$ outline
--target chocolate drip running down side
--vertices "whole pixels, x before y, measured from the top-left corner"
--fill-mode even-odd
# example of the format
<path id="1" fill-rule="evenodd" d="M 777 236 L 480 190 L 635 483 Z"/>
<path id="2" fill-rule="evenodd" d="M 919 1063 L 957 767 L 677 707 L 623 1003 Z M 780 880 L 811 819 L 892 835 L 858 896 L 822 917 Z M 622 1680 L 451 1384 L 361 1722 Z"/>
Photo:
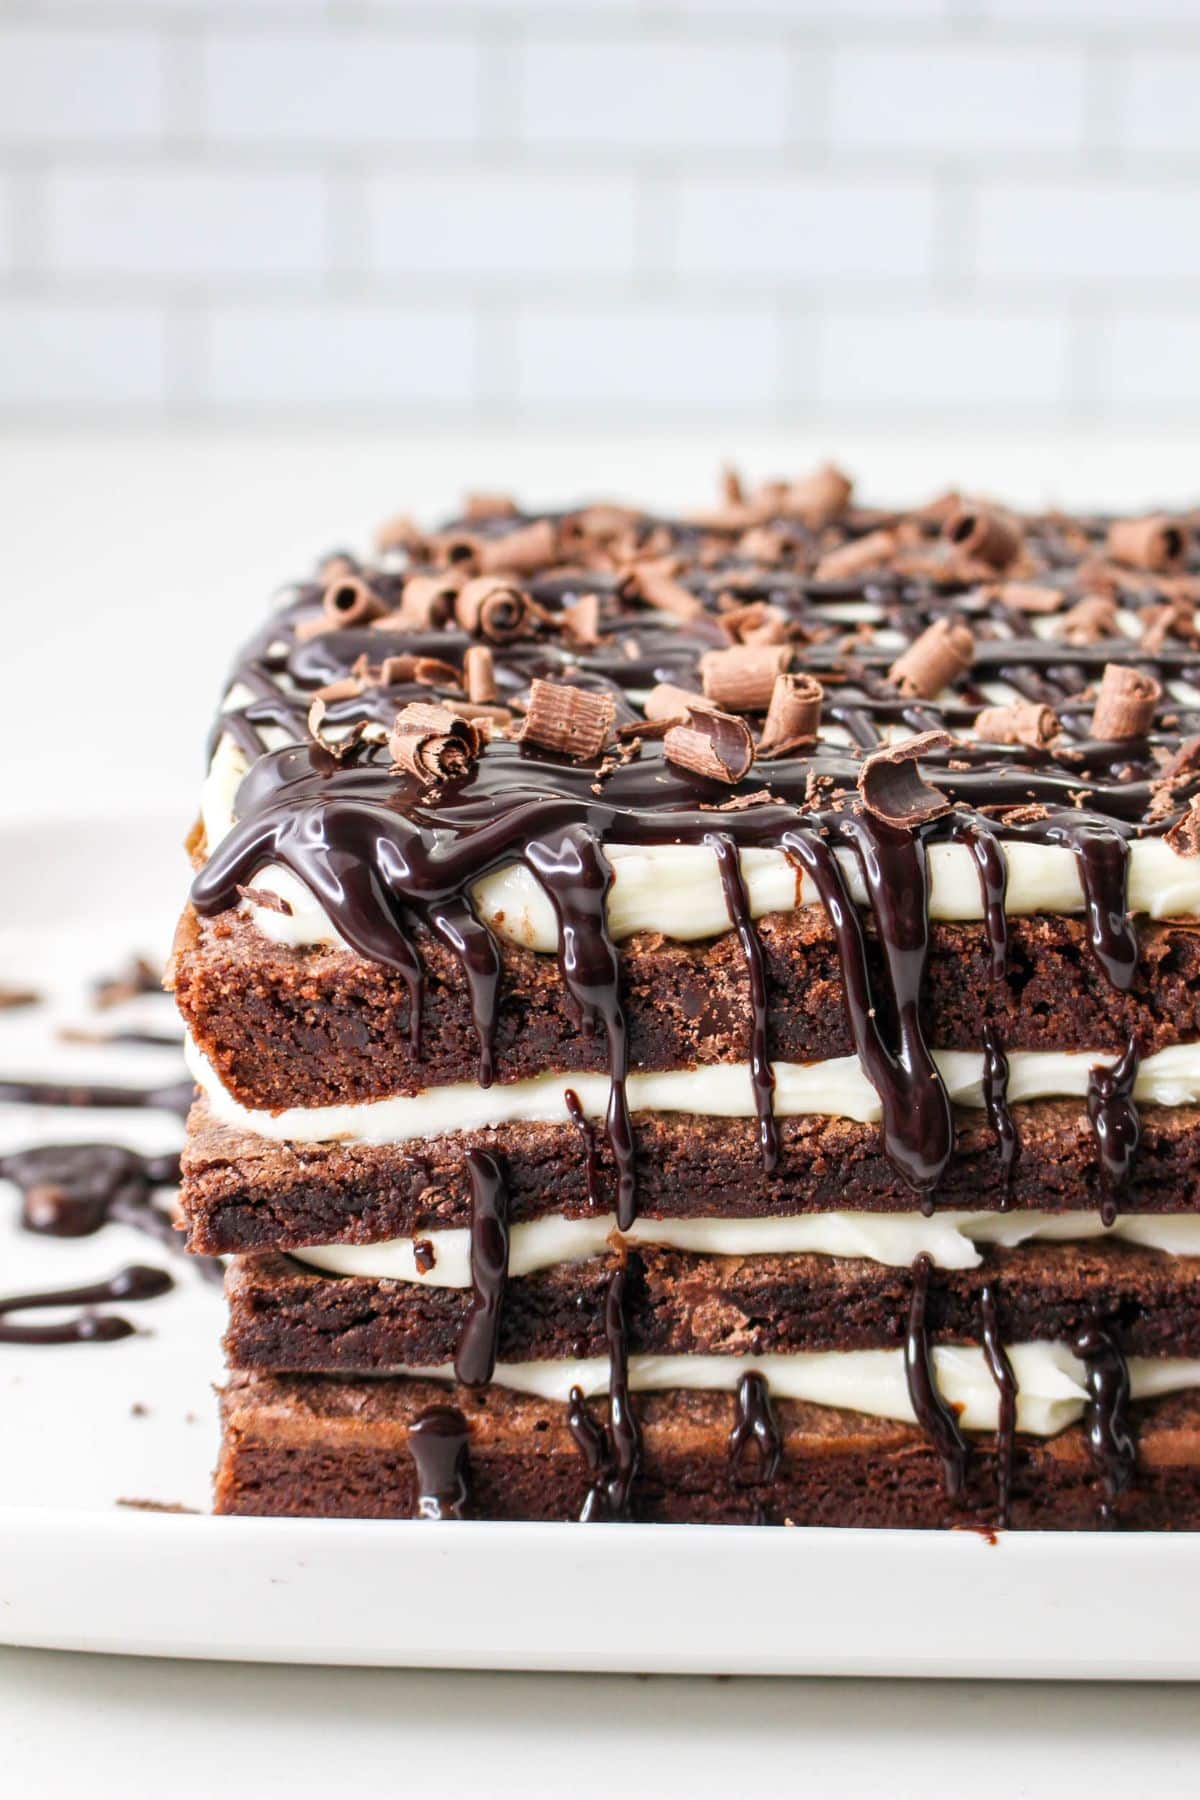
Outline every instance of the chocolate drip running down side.
<path id="1" fill-rule="evenodd" d="M 465 1158 L 471 1186 L 470 1259 L 472 1298 L 455 1354 L 455 1372 L 459 1381 L 468 1386 L 483 1386 L 492 1379 L 496 1360 L 503 1302 L 508 1276 L 509 1245 L 507 1184 L 501 1166 L 493 1156 L 483 1150 L 469 1150 Z"/>
<path id="2" fill-rule="evenodd" d="M 408 701 L 463 705 L 467 655 L 481 640 L 454 616 L 458 555 L 502 569 L 504 539 L 537 523 L 525 514 L 459 522 L 374 569 L 343 558 L 384 617 L 346 627 L 322 612 L 322 583 L 303 585 L 249 645 L 230 682 L 251 697 L 217 722 L 251 762 L 236 799 L 237 825 L 196 877 L 192 900 L 203 914 L 235 907 L 262 867 L 281 864 L 306 885 L 351 947 L 399 972 L 409 994 L 411 1040 L 420 1046 L 423 981 L 415 927 L 424 927 L 457 955 L 470 991 L 484 1086 L 492 1080 L 500 952 L 472 897 L 480 879 L 521 862 L 540 880 L 557 914 L 562 982 L 585 1030 L 605 1031 L 611 1083 L 606 1129 L 617 1172 L 616 1215 L 626 1228 L 636 1213 L 619 960 L 606 925 L 611 845 L 715 844 L 730 918 L 743 945 L 751 984 L 752 1062 L 764 1160 L 775 1157 L 764 969 L 736 855 L 749 847 L 782 850 L 811 877 L 834 926 L 856 1050 L 880 1096 L 884 1148 L 928 1210 L 954 1143 L 949 1103 L 921 1025 L 931 848 L 955 841 L 968 847 L 978 872 L 994 977 L 1006 973 L 1006 843 L 1062 846 L 1076 858 L 1092 952 L 1115 992 L 1133 986 L 1138 943 L 1126 906 L 1131 842 L 1186 826 L 1200 789 L 1200 760 L 1187 751 L 1200 711 L 1165 694 L 1152 720 L 1116 742 L 1091 738 L 1095 686 L 1110 663 L 1170 681 L 1200 676 L 1200 644 L 1160 628 L 1163 604 L 1188 598 L 1152 571 L 1105 564 L 1108 520 L 1027 519 L 1013 544 L 1021 572 L 1064 617 L 1103 563 L 1104 590 L 1145 619 L 1145 637 L 1082 632 L 1049 618 L 1049 638 L 1031 629 L 1021 594 L 938 529 L 943 509 L 930 508 L 879 531 L 879 516 L 852 508 L 816 529 L 769 491 L 753 515 L 728 509 L 702 525 L 623 512 L 619 547 L 609 518 L 589 539 L 588 511 L 541 520 L 550 563 L 519 582 L 529 599 L 516 640 L 487 643 L 494 699 L 512 729 L 537 679 L 611 698 L 615 725 L 630 727 L 619 756 L 580 761 L 531 741 L 492 736 L 473 767 L 425 787 L 368 741 L 339 756 L 304 735 L 309 699 L 331 683 L 325 729 L 384 731 Z M 646 694 L 659 684 L 708 695 L 712 661 L 738 642 L 733 621 L 760 604 L 768 655 L 821 684 L 825 720 L 850 741 L 798 740 L 728 784 L 673 762 L 656 735 L 634 735 Z M 858 793 L 864 760 L 899 730 L 952 734 L 921 755 L 921 776 L 945 808 L 896 821 L 873 815 Z M 998 682 L 1051 719 L 1052 733 L 982 742 L 960 736 L 986 709 Z M 896 634 L 912 649 L 934 627 L 968 644 L 961 673 L 912 687 L 913 658 L 896 655 Z M 823 579 L 819 565 L 833 547 L 856 545 L 876 531 L 885 565 L 849 579 Z M 406 583 L 431 575 L 447 590 L 444 627 L 406 612 Z M 1006 1127 L 998 1042 L 993 1046 L 990 1112 L 1007 1174 L 1017 1147 Z M 864 916 L 856 914 L 839 857 L 854 867 L 868 895 Z M 581 598 L 595 603 L 591 638 L 565 628 Z M 295 746 L 268 752 L 263 732 L 286 730 Z M 767 700 L 747 691 L 746 712 L 759 721 Z M 846 634 L 846 618 L 866 613 L 874 622 Z"/>
<path id="3" fill-rule="evenodd" d="M 1012 1178 L 1020 1153 L 1019 1135 L 1008 1102 L 1009 1063 L 994 1029 L 988 1024 L 983 1031 L 983 1066 L 982 1089 L 985 1110 L 989 1125 L 995 1136 L 1000 1158 L 1000 1190 L 997 1197 L 999 1210 L 1004 1211 L 1010 1207 Z"/>
<path id="4" fill-rule="evenodd" d="M 1129 1178 L 1141 1135 L 1140 1118 L 1133 1094 L 1139 1063 L 1137 1043 L 1131 1038 L 1125 1052 L 1114 1065 L 1095 1067 L 1090 1071 L 1086 1104 L 1098 1151 L 1101 1175 L 1101 1217 L 1106 1225 L 1112 1225 L 1117 1217 L 1120 1196 Z"/>
<path id="5" fill-rule="evenodd" d="M 735 1474 L 747 1472 L 752 1453 L 757 1466 L 752 1472 L 755 1479 L 765 1483 L 773 1482 L 779 1470 L 783 1447 L 782 1438 L 765 1377 L 754 1370 L 742 1376 L 737 1389 L 735 1421 L 729 1437 L 730 1462 Z"/>
<path id="6" fill-rule="evenodd" d="M 49 1346 L 89 1342 L 111 1342 L 133 1335 L 137 1327 L 118 1314 L 97 1314 L 89 1310 L 65 1321 L 47 1325 L 19 1324 L 12 1322 L 16 1314 L 75 1306 L 89 1308 L 110 1301 L 138 1302 L 158 1297 L 174 1288 L 172 1277 L 167 1272 L 143 1265 L 130 1265 L 106 1281 L 70 1288 L 0 1298 L 0 1345 Z"/>
<path id="7" fill-rule="evenodd" d="M 439 1406 L 426 1409 L 413 1421 L 408 1433 L 408 1449 L 415 1468 L 417 1495 L 415 1517 L 434 1520 L 462 1519 L 469 1499 L 468 1445 L 470 1433 L 466 1420 L 456 1407 Z"/>
<path id="8" fill-rule="evenodd" d="M 953 1413 L 938 1388 L 926 1317 L 929 1286 L 933 1265 L 928 1253 L 920 1253 L 912 1264 L 912 1289 L 908 1325 L 904 1347 L 905 1370 L 909 1396 L 917 1422 L 942 1459 L 946 1493 L 951 1500 L 959 1500 L 964 1492 L 969 1454 L 969 1446 L 960 1431 Z"/>
<path id="9" fill-rule="evenodd" d="M 996 1523 L 999 1528 L 1007 1528 L 1010 1521 L 1013 1466 L 1014 1462 L 1018 1385 L 1011 1362 L 1003 1345 L 997 1310 L 996 1290 L 992 1283 L 986 1283 L 980 1291 L 982 1342 L 986 1362 L 998 1393 L 998 1419 L 995 1446 L 996 1472 Z"/>
<path id="10" fill-rule="evenodd" d="M 1126 1358 L 1109 1332 L 1094 1323 L 1083 1330 L 1074 1343 L 1074 1352 L 1085 1363 L 1087 1396 L 1084 1424 L 1088 1448 L 1102 1488 L 1097 1520 L 1102 1528 L 1110 1529 L 1118 1523 L 1117 1502 L 1134 1477 L 1137 1464 L 1137 1445 L 1129 1415 L 1130 1383 Z"/>
<path id="11" fill-rule="evenodd" d="M 771 1065 L 768 1027 L 769 995 L 761 940 L 752 917 L 746 887 L 741 872 L 736 843 L 726 835 L 713 832 L 704 841 L 716 855 L 730 922 L 737 933 L 747 966 L 751 1011 L 750 1070 L 757 1117 L 762 1166 L 767 1175 L 775 1173 L 779 1162 L 779 1136 L 773 1112 L 774 1077 Z"/>
<path id="12" fill-rule="evenodd" d="M 567 1413 L 568 1428 L 585 1461 L 592 1482 L 580 1516 L 581 1522 L 618 1521 L 629 1518 L 632 1492 L 641 1464 L 641 1435 L 628 1384 L 628 1348 L 625 1309 L 626 1269 L 618 1266 L 610 1276 L 605 1301 L 605 1332 L 609 1357 L 608 1425 L 602 1427 L 594 1418 L 579 1388 L 571 1390 Z"/>

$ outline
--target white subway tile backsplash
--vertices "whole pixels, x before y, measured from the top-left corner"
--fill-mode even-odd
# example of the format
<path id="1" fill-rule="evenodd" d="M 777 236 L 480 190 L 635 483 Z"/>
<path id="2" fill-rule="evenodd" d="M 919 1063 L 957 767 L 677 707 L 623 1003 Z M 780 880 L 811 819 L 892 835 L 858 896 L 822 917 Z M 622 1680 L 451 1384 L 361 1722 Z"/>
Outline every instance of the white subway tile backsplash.
<path id="1" fill-rule="evenodd" d="M 416 407 L 460 420 L 470 407 L 475 381 L 475 328 L 470 310 L 464 306 L 430 304 L 419 308 L 355 303 L 316 302 L 290 305 L 231 305 L 214 307 L 210 325 L 210 398 L 215 407 L 271 413 L 321 413 L 338 416 Z"/>
<path id="2" fill-rule="evenodd" d="M 464 143 L 476 135 L 479 113 L 480 49 L 468 39 L 302 28 L 276 33 L 214 32 L 202 50 L 209 136 L 218 143 L 273 144 L 322 150 L 359 146 Z"/>
<path id="3" fill-rule="evenodd" d="M 957 155 L 998 149 L 1070 150 L 1082 144 L 1084 116 L 1085 62 L 1082 51 L 1031 47 L 1005 51 L 986 43 L 966 48 L 845 46 L 834 55 L 831 107 L 831 135 L 835 148 L 923 151 Z"/>
<path id="4" fill-rule="evenodd" d="M 1200 392 L 1196 371 L 1200 369 L 1200 314 L 1182 311 L 1163 315 L 1152 313 L 1123 313 L 1103 321 L 1098 333 L 1100 343 L 1096 374 L 1097 398 L 1105 412 L 1146 416 L 1178 414 L 1181 410 L 1194 419 Z"/>
<path id="5" fill-rule="evenodd" d="M 684 276 L 707 276 L 735 282 L 745 278 L 815 279 L 920 277 L 931 272 L 933 254 L 935 193 L 932 184 L 925 180 L 898 181 L 883 177 L 873 181 L 739 175 L 711 179 L 687 178 L 681 184 L 678 225 L 678 269 Z"/>
<path id="6" fill-rule="evenodd" d="M 603 309 L 531 304 L 521 308 L 517 323 L 519 403 L 523 416 L 557 420 L 585 416 L 628 422 L 641 417 L 772 417 L 778 400 L 780 362 L 778 321 L 770 308 L 706 309 L 680 302 Z"/>
<path id="7" fill-rule="evenodd" d="M 1188 229 L 1192 196 L 1191 187 L 1142 181 L 1092 179 L 1087 181 L 1034 181 L 983 183 L 977 197 L 976 271 L 984 280 L 1013 278 L 1045 284 L 1049 294 L 1056 283 L 1152 282 L 1200 280 L 1200 236 Z"/>
<path id="8" fill-rule="evenodd" d="M 320 174 L 215 173 L 185 169 L 138 172 L 125 169 L 103 173 L 65 172 L 52 176 L 47 183 L 47 258 L 51 267 L 68 275 L 103 274 L 220 279 L 241 275 L 285 276 L 317 273 L 324 267 L 326 231 L 324 183 Z"/>
<path id="9" fill-rule="evenodd" d="M 637 185 L 632 175 L 570 177 L 553 173 L 495 173 L 472 168 L 450 174 L 373 178 L 367 188 L 371 267 L 390 273 L 453 275 L 477 283 L 491 277 L 540 279 L 586 275 L 628 277 L 634 268 Z"/>
<path id="10" fill-rule="evenodd" d="M 164 120 L 164 73 L 160 45 L 152 34 L 124 30 L 0 24 L 0 77 L 4 96 L 0 108 L 0 146 L 50 146 L 62 142 L 143 143 L 161 136 Z"/>
<path id="11" fill-rule="evenodd" d="M 619 151 L 642 149 L 675 150 L 782 147 L 788 124 L 789 56 L 785 47 L 763 42 L 694 44 L 685 32 L 666 37 L 657 32 L 620 41 L 529 41 L 522 54 L 517 126 L 519 138 L 532 145 L 600 145 Z"/>
<path id="12" fill-rule="evenodd" d="M 1062 312 L 997 313 L 991 310 L 930 308 L 861 311 L 838 309 L 826 321 L 821 348 L 820 394 L 829 409 L 854 413 L 924 411 L 980 414 L 1060 410 L 1067 394 L 1071 340 L 1068 320 Z"/>
<path id="13" fill-rule="evenodd" d="M 1200 54 L 1159 54 L 1133 54 L 1124 61 L 1117 105 L 1116 143 L 1127 150 L 1171 153 L 1200 152 Z M 1193 16 L 1200 21 L 1200 11 Z"/>
<path id="14" fill-rule="evenodd" d="M 160 310 L 144 305 L 110 307 L 78 305 L 47 299 L 28 300 L 0 297 L 0 406 L 22 413 L 71 411 L 152 412 L 162 409 L 166 396 L 165 321 Z"/>

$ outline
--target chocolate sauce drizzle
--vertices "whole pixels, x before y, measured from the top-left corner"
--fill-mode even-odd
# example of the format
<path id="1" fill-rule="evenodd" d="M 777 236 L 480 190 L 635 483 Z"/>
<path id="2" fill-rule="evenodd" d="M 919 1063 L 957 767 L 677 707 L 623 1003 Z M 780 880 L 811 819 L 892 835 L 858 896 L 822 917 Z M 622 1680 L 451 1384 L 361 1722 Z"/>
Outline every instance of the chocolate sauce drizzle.
<path id="1" fill-rule="evenodd" d="M 1098 1153 L 1100 1176 L 1100 1214 L 1105 1225 L 1112 1225 L 1117 1217 L 1120 1194 L 1128 1182 L 1141 1135 L 1140 1117 L 1133 1095 L 1139 1064 L 1139 1051 L 1132 1036 L 1124 1053 L 1113 1066 L 1097 1065 L 1090 1070 L 1086 1105 Z"/>
<path id="2" fill-rule="evenodd" d="M 737 1387 L 735 1421 L 729 1437 L 729 1459 L 735 1476 L 745 1471 L 749 1455 L 753 1451 L 757 1465 L 753 1478 L 764 1483 L 773 1482 L 777 1476 L 782 1455 L 782 1437 L 765 1377 L 759 1372 L 751 1371 L 743 1375 Z"/>
<path id="3" fill-rule="evenodd" d="M 905 1371 L 909 1396 L 917 1422 L 942 1459 L 945 1489 L 948 1499 L 959 1500 L 964 1492 L 969 1451 L 952 1411 L 938 1389 L 926 1316 L 932 1263 L 930 1256 L 922 1251 L 912 1263 L 912 1286 L 908 1324 L 904 1347 Z"/>
<path id="4" fill-rule="evenodd" d="M 986 1115 L 997 1142 L 1000 1166 L 999 1210 L 1004 1211 L 1010 1208 L 1012 1178 L 1020 1153 L 1019 1135 L 1008 1102 L 1009 1064 L 994 1028 L 989 1023 L 983 1029 L 983 1061 L 982 1090 Z"/>
<path id="5" fill-rule="evenodd" d="M 593 1209 L 599 1209 L 602 1204 L 599 1187 L 599 1169 L 596 1143 L 590 1122 L 575 1091 L 569 1088 L 564 1091 L 564 1102 L 570 1119 L 578 1134 L 584 1149 L 586 1190 L 589 1204 Z"/>
<path id="6" fill-rule="evenodd" d="M 987 1283 L 980 1290 L 982 1341 L 985 1359 L 998 1393 L 998 1419 L 995 1443 L 996 1489 L 996 1523 L 999 1528 L 1007 1528 L 1010 1523 L 1018 1391 L 1018 1383 L 1009 1357 L 1003 1345 L 998 1318 L 996 1290 L 992 1283 Z"/>
<path id="7" fill-rule="evenodd" d="M 641 1434 L 628 1386 L 628 1348 L 625 1309 L 626 1267 L 618 1266 L 610 1275 L 605 1302 L 605 1331 L 609 1357 L 608 1425 L 602 1427 L 594 1418 L 579 1387 L 572 1388 L 567 1411 L 567 1424 L 587 1467 L 592 1482 L 580 1516 L 582 1522 L 628 1519 L 632 1492 L 642 1462 Z"/>
<path id="8" fill-rule="evenodd" d="M 195 1086 L 190 1076 L 185 1079 L 153 1087 L 143 1088 L 106 1084 L 58 1083 L 47 1081 L 0 1080 L 0 1103 L 74 1108 L 162 1110 L 186 1119 L 195 1096 Z"/>
<path id="9" fill-rule="evenodd" d="M 500 1163 L 488 1152 L 472 1148 L 465 1156 L 471 1187 L 470 1262 L 472 1297 L 468 1314 L 456 1348 L 455 1371 L 458 1380 L 468 1386 L 482 1386 L 491 1381 L 497 1357 L 503 1300 L 508 1278 L 509 1237 L 507 1219 L 509 1191 Z"/>
<path id="10" fill-rule="evenodd" d="M 61 1307 L 91 1307 L 109 1301 L 143 1301 L 163 1295 L 175 1285 L 168 1272 L 142 1265 L 130 1265 L 106 1281 L 65 1289 L 0 1298 L 0 1344 L 42 1346 L 90 1342 L 110 1342 L 133 1335 L 137 1327 L 118 1314 L 97 1314 L 89 1310 L 61 1323 L 41 1325 L 13 1323 L 16 1314 Z"/>
<path id="11" fill-rule="evenodd" d="M 779 1160 L 779 1136 L 773 1112 L 774 1081 L 769 1048 L 769 998 L 765 961 L 761 940 L 753 919 L 735 842 L 727 834 L 710 833 L 703 841 L 715 852 L 730 922 L 737 934 L 746 962 L 749 980 L 751 1012 L 750 1070 L 756 1110 L 762 1167 L 767 1175 L 775 1173 Z"/>
<path id="12" fill-rule="evenodd" d="M 432 1520 L 462 1519 L 469 1500 L 468 1456 L 469 1428 L 461 1412 L 450 1406 L 434 1406 L 423 1411 L 408 1429 L 408 1448 L 415 1468 L 417 1493 L 415 1517 Z"/>
<path id="13" fill-rule="evenodd" d="M 1102 1528 L 1112 1528 L 1118 1523 L 1117 1502 L 1132 1481 L 1137 1465 L 1136 1440 L 1129 1415 L 1130 1383 L 1127 1361 L 1111 1334 L 1094 1322 L 1081 1330 L 1072 1348 L 1084 1365 L 1088 1399 L 1083 1422 L 1087 1446 L 1102 1487 L 1097 1519 Z"/>

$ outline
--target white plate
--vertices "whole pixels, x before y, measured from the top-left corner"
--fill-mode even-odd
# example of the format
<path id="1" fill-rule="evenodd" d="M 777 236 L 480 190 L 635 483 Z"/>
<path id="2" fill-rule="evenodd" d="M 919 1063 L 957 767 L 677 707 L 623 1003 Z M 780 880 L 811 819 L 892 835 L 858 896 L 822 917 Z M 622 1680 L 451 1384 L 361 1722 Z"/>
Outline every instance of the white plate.
<path id="1" fill-rule="evenodd" d="M 204 1509 L 217 1442 L 215 1402 L 223 1308 L 219 1293 L 173 1262 L 180 1279 L 171 1295 L 127 1309 L 144 1333 L 117 1343 L 29 1349 L 0 1346 L 0 1642 L 107 1652 L 284 1661 L 473 1668 L 1156 1679 L 1200 1678 L 1200 1640 L 1189 1601 L 1200 1579 L 1200 1536 L 1015 1534 L 993 1545 L 977 1533 L 924 1534 L 683 1527 L 570 1526 L 243 1520 L 134 1511 L 115 1504 L 126 1497 Z M 53 989 L 48 1008 L 0 1014 L 0 1075 L 40 1073 L 155 1083 L 177 1070 L 173 1051 L 62 1048 L 52 1038 L 63 1019 L 93 1024 L 83 985 L 136 949 L 165 950 L 186 877 L 176 824 L 147 822 L 6 831 L 0 840 L 4 885 L 0 980 Z M 78 1241 L 45 1240 L 19 1231 L 11 1189 L 0 1204 L 0 1293 L 67 1286 L 107 1276 L 128 1261 L 163 1262 L 154 1244 L 120 1226 Z M 0 1151 L 55 1138 L 118 1139 L 146 1149 L 168 1149 L 179 1133 L 169 1116 L 0 1107 Z"/>

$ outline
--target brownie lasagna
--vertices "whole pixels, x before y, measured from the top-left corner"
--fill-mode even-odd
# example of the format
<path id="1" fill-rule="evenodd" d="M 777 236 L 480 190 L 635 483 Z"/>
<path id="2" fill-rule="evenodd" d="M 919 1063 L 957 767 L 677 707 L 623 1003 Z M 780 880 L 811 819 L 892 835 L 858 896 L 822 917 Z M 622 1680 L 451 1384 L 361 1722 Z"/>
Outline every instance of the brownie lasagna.
<path id="1" fill-rule="evenodd" d="M 829 466 L 804 479 L 749 488 L 730 473 L 715 507 L 678 519 L 609 503 L 533 515 L 502 496 L 476 496 L 441 530 L 392 520 L 369 560 L 338 552 L 290 591 L 235 664 L 213 732 L 191 891 L 170 967 L 196 1081 L 181 1193 L 191 1250 L 230 1257 L 218 1512 L 257 1514 L 906 1526 L 1197 1528 L 1200 1523 L 1200 567 L 1186 517 L 1023 516 L 951 493 L 907 512 L 867 508 Z"/>

